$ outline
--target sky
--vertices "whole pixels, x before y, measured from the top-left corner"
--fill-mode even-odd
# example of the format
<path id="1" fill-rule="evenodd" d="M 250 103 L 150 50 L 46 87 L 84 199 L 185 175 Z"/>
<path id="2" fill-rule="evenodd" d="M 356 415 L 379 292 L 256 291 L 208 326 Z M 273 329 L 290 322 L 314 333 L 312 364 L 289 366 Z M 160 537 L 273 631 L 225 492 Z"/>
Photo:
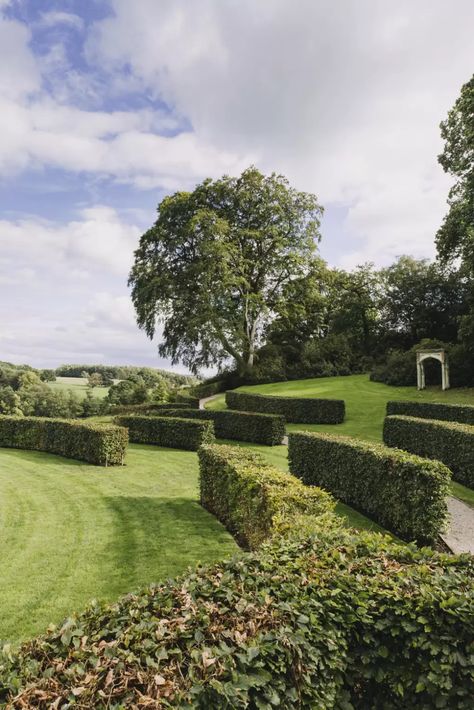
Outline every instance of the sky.
<path id="1" fill-rule="evenodd" d="M 402 254 L 431 258 L 435 256 L 434 236 L 444 214 L 450 181 L 436 161 L 442 146 L 438 127 L 474 70 L 474 3 L 470 0 L 336 0 L 0 0 L 0 359 L 50 368 L 66 362 L 152 365 L 169 368 L 169 362 L 158 357 L 156 344 L 137 328 L 126 282 L 140 235 L 155 221 L 157 204 L 167 194 L 192 187 L 206 177 L 237 175 L 252 163 L 265 172 L 283 173 L 296 188 L 315 193 L 325 209 L 320 254 L 332 265 L 347 269 L 368 261 L 383 267 Z"/>

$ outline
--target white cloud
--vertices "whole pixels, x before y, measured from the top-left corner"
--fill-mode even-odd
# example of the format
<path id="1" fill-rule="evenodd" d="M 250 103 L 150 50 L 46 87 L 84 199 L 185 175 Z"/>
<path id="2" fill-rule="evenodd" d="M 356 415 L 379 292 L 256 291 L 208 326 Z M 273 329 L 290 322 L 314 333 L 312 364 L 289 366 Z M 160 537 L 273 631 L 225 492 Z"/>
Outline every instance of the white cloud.
<path id="1" fill-rule="evenodd" d="M 82 30 L 84 26 L 84 20 L 79 16 L 73 13 L 58 11 L 50 11 L 42 13 L 39 23 L 42 27 L 54 27 L 60 25 L 65 25 L 80 30 Z"/>

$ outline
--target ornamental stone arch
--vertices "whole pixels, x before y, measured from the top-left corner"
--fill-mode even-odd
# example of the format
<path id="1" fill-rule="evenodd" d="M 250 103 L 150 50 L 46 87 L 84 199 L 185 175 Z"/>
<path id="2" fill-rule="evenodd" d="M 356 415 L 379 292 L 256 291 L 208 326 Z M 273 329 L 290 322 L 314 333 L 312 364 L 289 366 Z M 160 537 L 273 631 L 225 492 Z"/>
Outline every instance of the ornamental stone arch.
<path id="1" fill-rule="evenodd" d="M 449 369 L 448 356 L 446 350 L 442 349 L 432 349 L 428 350 L 418 350 L 416 353 L 417 379 L 417 389 L 421 390 L 425 388 L 425 375 L 424 362 L 428 359 L 434 359 L 440 362 L 441 366 L 442 382 L 442 390 L 446 390 L 450 388 L 449 377 Z"/>

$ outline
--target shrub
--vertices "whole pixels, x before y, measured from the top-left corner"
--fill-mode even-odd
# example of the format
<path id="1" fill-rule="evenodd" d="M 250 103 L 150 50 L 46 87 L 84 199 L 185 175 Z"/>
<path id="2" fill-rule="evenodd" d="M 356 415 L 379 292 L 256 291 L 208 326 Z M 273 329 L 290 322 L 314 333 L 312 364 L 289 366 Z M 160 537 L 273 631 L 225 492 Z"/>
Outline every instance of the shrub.
<path id="1" fill-rule="evenodd" d="M 98 465 L 119 465 L 123 464 L 128 441 L 128 435 L 126 430 L 119 426 L 96 424 L 49 418 L 0 416 L 0 446 L 4 447 L 43 451 L 79 460 Z"/>
<path id="2" fill-rule="evenodd" d="M 434 462 L 391 449 L 379 444 L 372 444 L 340 436 L 298 432 L 289 434 L 289 457 L 290 471 L 305 483 L 320 486 L 334 494 L 338 499 L 355 507 L 404 539 L 415 540 L 420 543 L 432 542 L 443 529 L 447 518 L 447 507 L 446 498 L 449 492 L 450 471 L 440 462 Z"/>
<path id="3" fill-rule="evenodd" d="M 160 446 L 189 450 L 197 450 L 201 444 L 212 442 L 214 438 L 214 431 L 212 421 L 198 421 L 167 417 L 130 415 L 132 416 L 119 416 L 114 418 L 114 422 L 119 425 L 128 428 L 130 439 L 133 443 L 152 444 Z"/>
<path id="4" fill-rule="evenodd" d="M 193 396 L 186 392 L 182 391 L 178 391 L 175 396 L 176 402 L 180 404 L 185 404 L 192 408 L 199 409 L 200 403 L 200 398 Z"/>
<path id="5" fill-rule="evenodd" d="M 404 415 L 418 418 L 422 418 L 456 422 L 474 425 L 474 406 L 470 405 L 465 405 L 425 402 L 408 401 L 389 401 L 387 404 L 387 415 Z"/>
<path id="6" fill-rule="evenodd" d="M 413 350 L 405 352 L 396 350 L 388 354 L 386 362 L 375 366 L 370 375 L 370 380 L 384 383 L 391 386 L 416 386 L 417 381 L 416 368 L 416 356 Z"/>
<path id="7" fill-rule="evenodd" d="M 336 525 L 336 520 L 332 512 L 335 504 L 330 494 L 315 488 L 309 489 L 294 477 L 271 466 L 260 455 L 241 448 L 214 444 L 199 448 L 201 504 L 218 518 L 235 537 L 242 546 L 255 550 L 265 539 L 290 529 L 310 529 L 323 523 Z"/>
<path id="8" fill-rule="evenodd" d="M 282 414 L 288 422 L 303 423 L 313 423 L 336 424 L 343 422 L 345 414 L 345 404 L 343 400 L 310 398 L 298 398 L 262 395 L 239 391 L 227 391 L 226 396 L 226 404 L 230 409 L 273 414 Z"/>
<path id="9" fill-rule="evenodd" d="M 132 405 L 115 405 L 110 408 L 110 412 L 113 414 L 150 414 L 164 410 L 168 410 L 173 407 L 173 410 L 183 409 L 187 410 L 192 408 L 188 403 L 178 403 L 147 403 Z"/>
<path id="10" fill-rule="evenodd" d="M 227 410 L 218 411 L 210 410 L 178 409 L 160 410 L 160 416 L 172 416 L 213 421 L 216 437 L 224 439 L 252 442 L 271 446 L 280 445 L 285 434 L 285 420 L 283 416 L 279 415 L 260 414 Z"/>
<path id="11" fill-rule="evenodd" d="M 396 447 L 423 456 L 441 461 L 451 470 L 455 480 L 474 489 L 474 427 L 465 424 L 394 415 L 386 417 L 384 422 L 383 439 L 388 446 Z"/>
<path id="12" fill-rule="evenodd" d="M 473 557 L 458 557 L 396 545 L 375 534 L 332 530 L 308 538 L 278 538 L 259 551 L 189 573 L 185 577 L 126 596 L 113 605 L 93 603 L 86 611 L 13 652 L 6 651 L 0 661 L 0 702 L 13 709 L 66 707 L 91 708 L 257 708 L 372 709 L 397 710 L 442 708 L 452 710 L 471 710 L 474 692 Z"/>

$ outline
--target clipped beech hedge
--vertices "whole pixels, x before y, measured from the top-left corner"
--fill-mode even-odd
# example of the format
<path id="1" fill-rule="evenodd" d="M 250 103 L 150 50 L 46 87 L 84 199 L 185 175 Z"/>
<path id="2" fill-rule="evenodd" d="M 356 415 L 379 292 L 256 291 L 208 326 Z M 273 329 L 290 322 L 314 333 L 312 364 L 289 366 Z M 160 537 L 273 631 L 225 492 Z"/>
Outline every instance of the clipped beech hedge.
<path id="1" fill-rule="evenodd" d="M 345 410 L 345 404 L 343 400 L 312 398 L 298 398 L 264 395 L 238 391 L 227 391 L 225 397 L 228 408 L 234 410 L 272 414 L 282 414 L 288 422 L 299 423 L 338 424 L 344 422 Z"/>
<path id="2" fill-rule="evenodd" d="M 147 414 L 155 412 L 159 412 L 163 410 L 167 410 L 171 408 L 176 409 L 190 409 L 191 405 L 188 403 L 147 403 L 139 404 L 117 405 L 112 406 L 110 410 L 111 414 Z"/>
<path id="3" fill-rule="evenodd" d="M 425 402 L 409 401 L 388 401 L 386 411 L 387 415 L 404 415 L 413 417 L 447 421 L 474 425 L 474 406 L 470 405 L 465 405 Z"/>
<path id="4" fill-rule="evenodd" d="M 182 391 L 184 392 L 178 392 L 175 397 L 176 399 L 176 403 L 179 403 L 179 405 L 184 404 L 192 408 L 199 409 L 200 403 L 200 398 L 192 395 L 190 393 Z"/>
<path id="5" fill-rule="evenodd" d="M 195 410 L 191 409 L 183 410 L 170 409 L 161 411 L 159 416 L 169 416 L 198 419 L 213 421 L 216 437 L 224 439 L 252 442 L 271 446 L 280 445 L 285 434 L 285 420 L 283 416 L 252 413 L 227 410 L 218 411 L 210 410 Z"/>
<path id="6" fill-rule="evenodd" d="M 0 415 L 0 447 L 14 448 L 43 451 L 102 466 L 123 465 L 128 441 L 128 435 L 127 430 L 119 426 L 81 422 L 72 420 L 53 418 L 4 416 Z"/>
<path id="7" fill-rule="evenodd" d="M 294 477 L 282 472 L 266 463 L 262 456 L 242 448 L 214 444 L 201 447 L 198 452 L 200 469 L 200 488 L 201 504 L 221 521 L 244 548 L 255 549 L 266 539 L 272 535 L 282 533 L 286 530 L 306 530 L 324 524 L 336 525 L 336 519 L 332 512 L 335 503 L 329 494 L 319 489 L 306 487 Z"/>
<path id="8" fill-rule="evenodd" d="M 471 710 L 474 693 L 474 577 L 472 556 L 457 557 L 395 544 L 375 533 L 328 530 L 309 537 L 279 537 L 258 551 L 194 571 L 178 579 L 125 596 L 113 605 L 95 603 L 60 626 L 0 657 L 0 703 L 13 710 L 64 708 L 124 709 L 167 708 L 290 710 L 309 708 L 316 710 Z"/>
<path id="9" fill-rule="evenodd" d="M 320 486 L 334 494 L 338 499 L 356 508 L 405 540 L 414 540 L 420 543 L 433 542 L 444 528 L 447 518 L 447 496 L 449 492 L 450 471 L 441 462 L 424 459 L 377 444 L 373 444 L 346 437 L 323 434 L 297 432 L 289 434 L 289 461 L 290 471 L 307 484 Z"/>
<path id="10" fill-rule="evenodd" d="M 397 415 L 386 417 L 384 422 L 383 437 L 384 441 L 388 446 L 395 447 L 432 459 L 436 459 L 443 462 L 451 471 L 455 480 L 469 487 L 474 488 L 474 427 L 465 424 Z"/>
<path id="11" fill-rule="evenodd" d="M 188 420 L 183 418 L 132 415 L 114 417 L 115 424 L 128 428 L 131 443 L 151 444 L 161 446 L 196 451 L 202 444 L 214 441 L 214 430 L 212 422 L 200 420 Z"/>

